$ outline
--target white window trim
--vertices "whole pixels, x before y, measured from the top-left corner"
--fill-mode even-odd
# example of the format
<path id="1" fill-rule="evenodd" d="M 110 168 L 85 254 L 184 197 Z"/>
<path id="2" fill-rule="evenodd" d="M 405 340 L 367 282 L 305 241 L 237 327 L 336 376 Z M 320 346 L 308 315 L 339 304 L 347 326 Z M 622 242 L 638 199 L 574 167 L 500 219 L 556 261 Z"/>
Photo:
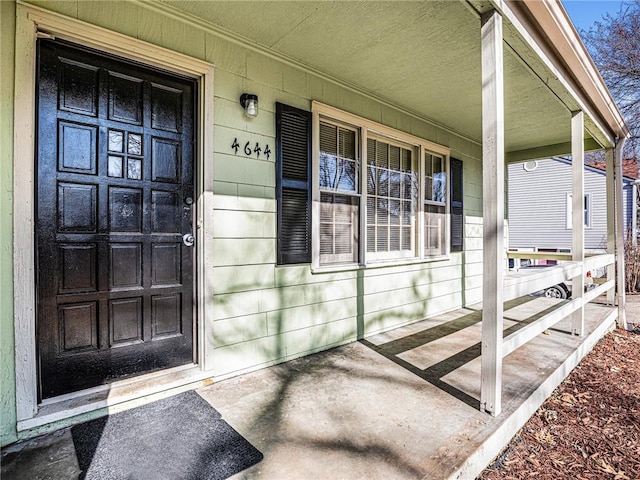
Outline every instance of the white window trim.
<path id="1" fill-rule="evenodd" d="M 213 186 L 213 171 L 205 166 L 213 163 L 213 67 L 210 63 L 34 6 L 18 3 L 16 7 L 16 28 L 14 110 L 14 203 L 13 207 L 14 229 L 14 248 L 14 267 L 13 282 L 16 293 L 14 303 L 16 382 L 16 411 L 18 432 L 105 407 L 101 401 L 80 405 L 43 418 L 38 417 L 37 383 L 35 262 L 34 257 L 34 192 L 35 164 L 36 42 L 38 35 L 49 35 L 176 73 L 190 76 L 198 82 L 198 104 L 196 112 L 198 145 L 194 158 L 198 176 L 194 185 L 197 197 L 197 251 L 196 288 L 202 293 L 197 302 L 197 343 L 193 343 L 198 353 L 197 374 L 180 380 L 184 385 L 197 379 L 210 377 L 213 364 L 213 333 L 207 317 L 207 298 L 212 298 L 213 286 L 205 273 L 213 265 L 212 250 L 205 248 L 211 237 L 212 214 L 211 197 Z M 167 389 L 166 385 L 159 382 L 150 389 L 132 389 L 127 399 L 140 400 Z M 47 400 L 48 404 L 85 394 L 95 389 L 88 389 Z M 157 377 L 157 372 L 135 377 L 140 380 Z"/>
<path id="2" fill-rule="evenodd" d="M 450 149 L 443 146 L 316 101 L 312 101 L 312 108 L 312 265 L 312 271 L 332 271 L 375 266 L 427 262 L 450 258 L 450 188 L 447 184 L 445 208 L 445 254 L 436 256 L 426 255 L 424 251 L 424 158 L 426 151 L 443 157 L 448 184 L 450 180 Z M 366 253 L 366 220 L 367 216 L 365 196 L 367 176 L 361 171 L 367 164 L 367 154 L 366 149 L 369 134 L 416 148 L 418 174 L 420 179 L 417 195 L 416 213 L 417 219 L 415 223 L 417 232 L 414 251 L 416 255 L 404 256 L 400 253 L 395 254 L 393 258 L 372 260 Z M 352 263 L 328 265 L 320 265 L 320 201 L 319 174 L 320 154 L 319 149 L 320 139 L 319 135 L 321 118 L 337 123 L 343 123 L 360 130 L 360 200 L 358 252 L 358 263 Z M 433 203 L 442 206 L 438 201 Z"/>
<path id="3" fill-rule="evenodd" d="M 584 195 L 586 204 L 585 213 L 586 213 L 585 218 L 586 220 L 584 226 L 585 229 L 590 229 L 592 226 L 592 193 L 585 193 Z M 572 229 L 572 215 L 573 211 L 572 202 L 572 194 L 568 193 L 566 196 L 566 223 L 565 227 L 568 231 Z"/>
<path id="4" fill-rule="evenodd" d="M 368 230 L 363 232 L 365 237 L 361 246 L 367 264 L 397 262 L 402 263 L 407 260 L 420 259 L 420 254 L 416 255 L 412 252 L 418 253 L 417 230 L 420 228 L 415 217 L 419 213 L 416 211 L 411 222 L 411 250 L 392 251 L 382 252 L 366 252 Z M 412 171 L 420 172 L 420 147 L 397 139 L 396 137 L 392 138 L 380 134 L 374 133 L 371 135 L 367 135 L 367 139 L 372 138 L 400 148 L 411 149 L 413 155 L 412 162 Z M 363 177 L 368 178 L 368 160 L 365 156 L 367 163 L 362 163 L 363 167 L 367 171 L 363 173 Z M 365 205 L 364 216 L 364 222 L 365 228 L 368 228 L 366 212 L 367 205 Z M 415 201 L 417 210 L 420 199 L 417 191 Z M 369 197 L 363 191 L 363 197 Z M 378 196 L 373 197 L 378 199 Z"/>

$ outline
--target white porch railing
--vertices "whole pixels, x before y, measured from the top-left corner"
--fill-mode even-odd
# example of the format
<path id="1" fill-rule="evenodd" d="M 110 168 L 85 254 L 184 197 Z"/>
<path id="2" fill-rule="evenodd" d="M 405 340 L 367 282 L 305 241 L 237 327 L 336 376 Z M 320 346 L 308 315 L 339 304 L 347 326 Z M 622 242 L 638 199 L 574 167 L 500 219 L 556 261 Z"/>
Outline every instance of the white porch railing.
<path id="1" fill-rule="evenodd" d="M 588 256 L 583 262 L 570 261 L 571 253 L 527 252 L 508 252 L 508 258 L 514 258 L 566 260 L 561 264 L 541 268 L 523 269 L 505 276 L 504 301 L 509 300 L 542 290 L 562 282 L 570 281 L 583 272 L 587 272 L 611 265 L 615 262 L 614 254 L 604 254 Z M 583 294 L 574 298 L 557 309 L 538 319 L 503 339 L 502 348 L 502 357 L 506 356 L 538 335 L 574 313 L 601 295 L 615 288 L 615 279 L 607 278 L 604 282 L 595 284 L 596 286 Z"/>

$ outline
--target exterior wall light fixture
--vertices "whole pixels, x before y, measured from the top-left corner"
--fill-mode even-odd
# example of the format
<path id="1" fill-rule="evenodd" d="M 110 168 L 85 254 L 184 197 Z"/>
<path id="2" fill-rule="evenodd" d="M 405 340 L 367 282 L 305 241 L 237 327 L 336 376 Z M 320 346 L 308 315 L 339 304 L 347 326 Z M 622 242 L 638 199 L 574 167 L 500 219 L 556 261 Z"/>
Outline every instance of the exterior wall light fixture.
<path id="1" fill-rule="evenodd" d="M 246 116 L 250 118 L 255 118 L 258 114 L 258 96 L 254 94 L 243 93 L 240 98 L 240 105 L 244 108 Z"/>

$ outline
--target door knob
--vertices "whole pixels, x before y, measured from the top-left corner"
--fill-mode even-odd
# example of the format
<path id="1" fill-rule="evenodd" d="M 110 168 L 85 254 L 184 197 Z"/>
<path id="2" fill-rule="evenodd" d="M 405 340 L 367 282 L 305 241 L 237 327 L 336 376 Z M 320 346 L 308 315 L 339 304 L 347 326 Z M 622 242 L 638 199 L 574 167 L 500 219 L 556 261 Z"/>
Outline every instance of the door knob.
<path id="1" fill-rule="evenodd" d="M 193 234 L 189 233 L 185 234 L 184 234 L 182 239 L 185 246 L 190 247 L 194 245 L 194 241 L 195 241 Z"/>

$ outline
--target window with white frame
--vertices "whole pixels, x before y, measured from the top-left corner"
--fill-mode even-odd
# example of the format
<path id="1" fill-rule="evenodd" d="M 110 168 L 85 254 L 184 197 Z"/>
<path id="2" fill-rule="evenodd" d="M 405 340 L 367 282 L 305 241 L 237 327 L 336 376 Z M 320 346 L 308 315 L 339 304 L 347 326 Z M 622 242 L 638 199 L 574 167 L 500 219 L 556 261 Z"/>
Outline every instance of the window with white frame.
<path id="1" fill-rule="evenodd" d="M 591 194 L 585 194 L 584 199 L 584 224 L 585 228 L 591 228 Z M 573 225 L 572 215 L 573 211 L 572 200 L 572 194 L 567 194 L 566 199 L 566 229 L 572 229 Z"/>
<path id="2" fill-rule="evenodd" d="M 424 159 L 424 220 L 425 226 L 424 251 L 425 255 L 441 255 L 445 253 L 445 244 L 443 240 L 444 233 L 446 232 L 446 218 L 447 178 L 445 164 L 445 159 L 441 156 L 425 152 Z"/>
<path id="3" fill-rule="evenodd" d="M 320 192 L 320 264 L 351 263 L 358 261 L 358 214 L 360 199 L 359 173 L 360 169 L 359 152 L 359 137 L 357 129 L 343 125 L 324 121 L 320 123 L 319 144 L 318 184 Z"/>
<path id="4" fill-rule="evenodd" d="M 413 147 L 396 143 L 384 138 L 367 137 L 367 216 L 366 220 L 367 236 L 367 255 L 369 259 L 378 259 L 409 258 L 415 256 L 415 217 L 417 190 L 415 182 L 417 175 L 416 155 Z"/>
<path id="5" fill-rule="evenodd" d="M 418 138 L 327 106 L 314 103 L 314 134 L 316 149 L 314 154 L 313 183 L 314 220 L 312 237 L 315 244 L 312 264 L 319 266 L 342 265 L 427 259 L 445 256 L 449 253 L 448 149 Z"/>

